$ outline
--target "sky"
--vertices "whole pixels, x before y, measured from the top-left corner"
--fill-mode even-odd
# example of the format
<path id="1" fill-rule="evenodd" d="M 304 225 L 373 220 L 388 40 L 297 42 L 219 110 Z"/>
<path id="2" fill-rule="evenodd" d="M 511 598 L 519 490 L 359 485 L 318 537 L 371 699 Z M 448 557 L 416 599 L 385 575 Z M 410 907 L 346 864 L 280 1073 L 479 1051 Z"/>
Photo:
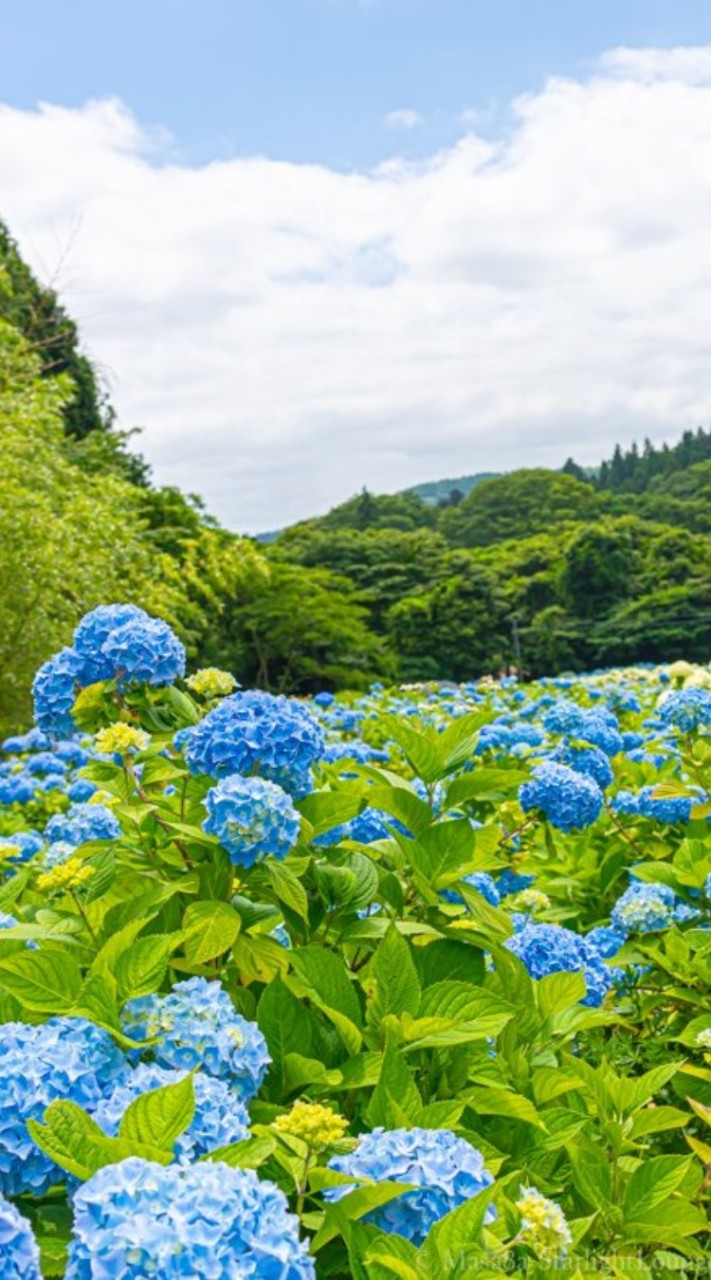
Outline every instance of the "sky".
<path id="1" fill-rule="evenodd" d="M 0 87 L 0 212 L 38 275 L 55 287 L 76 319 L 125 427 L 142 426 L 141 444 L 158 481 L 201 493 L 213 513 L 237 531 L 257 532 L 326 510 L 362 487 L 385 492 L 428 479 L 524 465 L 560 465 L 570 453 L 583 463 L 597 462 L 618 441 L 671 439 L 711 418 L 708 324 L 711 298 L 711 17 L 706 0 L 509 0 L 192 0 L 94 0 L 0 2 L 4 61 Z"/>

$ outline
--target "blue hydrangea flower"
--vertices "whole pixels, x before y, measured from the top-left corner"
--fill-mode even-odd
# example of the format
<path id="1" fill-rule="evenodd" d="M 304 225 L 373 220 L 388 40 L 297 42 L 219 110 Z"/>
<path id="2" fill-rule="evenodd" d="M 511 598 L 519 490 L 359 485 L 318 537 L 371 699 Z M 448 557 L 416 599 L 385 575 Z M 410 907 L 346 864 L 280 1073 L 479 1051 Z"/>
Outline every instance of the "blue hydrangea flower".
<path id="1" fill-rule="evenodd" d="M 66 771 L 66 764 L 59 756 L 51 752 L 41 752 L 34 755 L 27 761 L 26 766 L 28 773 L 35 775 L 48 775 L 53 774 L 64 775 Z"/>
<path id="2" fill-rule="evenodd" d="M 42 850 L 44 843 L 43 838 L 38 831 L 31 829 L 26 831 L 15 832 L 9 835 L 0 837 L 0 845 L 4 844 L 14 846 L 18 851 L 10 860 L 17 863 L 24 863 L 33 857 Z"/>
<path id="3" fill-rule="evenodd" d="M 532 978 L 537 979 L 562 971 L 583 973 L 586 984 L 586 994 L 581 1003 L 595 1007 L 600 1005 L 611 985 L 611 977 L 598 950 L 586 944 L 586 940 L 570 930 L 558 925 L 530 922 L 505 942 L 505 946 L 521 960 Z"/>
<path id="4" fill-rule="evenodd" d="M 666 694 L 659 710 L 659 715 L 665 724 L 672 725 L 685 733 L 690 733 L 701 726 L 711 724 L 711 691 L 702 688 L 690 687 Z"/>
<path id="5" fill-rule="evenodd" d="M 641 788 L 638 794 L 637 801 L 640 813 L 647 817 L 666 823 L 685 822 L 690 820 L 692 807 L 696 804 L 700 803 L 703 798 L 700 793 L 695 796 L 683 796 L 658 798 L 654 794 L 656 786 L 651 784 Z"/>
<path id="6" fill-rule="evenodd" d="M 281 1280 L 315 1280 L 314 1265 L 298 1235 L 298 1219 L 289 1213 L 286 1197 L 272 1182 L 261 1181 L 252 1170 L 233 1168 L 221 1163 L 205 1162 L 186 1167 L 174 1164 L 166 1166 L 133 1157 L 100 1170 L 74 1195 L 74 1226 L 65 1280 L 95 1280 L 100 1276 L 126 1280 L 144 1280 L 149 1275 L 161 1280 L 236 1280 L 237 1276 Z"/>
<path id="7" fill-rule="evenodd" d="M 24 772 L 0 779 L 0 804 L 25 803 L 32 800 L 37 789 L 37 780 L 27 773 Z"/>
<path id="8" fill-rule="evenodd" d="M 64 648 L 40 667 L 35 676 L 32 687 L 35 721 L 40 730 L 52 738 L 61 738 L 72 734 L 75 728 L 71 713 L 76 697 L 80 664 L 74 649 Z"/>
<path id="9" fill-rule="evenodd" d="M 259 690 L 247 690 L 228 696 L 193 728 L 186 746 L 185 757 L 191 772 L 221 778 L 237 773 L 247 776 L 257 772 L 293 794 L 300 794 L 310 789 L 310 769 L 324 754 L 324 732 L 306 707 L 281 695 L 275 696 Z"/>
<path id="10" fill-rule="evenodd" d="M 45 750 L 50 744 L 50 739 L 35 725 L 33 728 L 23 735 L 16 735 L 6 738 L 0 745 L 0 750 L 7 754 L 21 754 L 37 750 Z"/>
<path id="11" fill-rule="evenodd" d="M 84 686 L 100 681 L 112 679 L 115 673 L 112 662 L 103 651 L 103 646 L 113 631 L 130 622 L 147 620 L 149 616 L 143 609 L 131 604 L 100 605 L 84 616 L 75 631 L 73 644 L 74 650 L 80 661 L 80 682 Z"/>
<path id="12" fill-rule="evenodd" d="M 592 778 L 603 791 L 614 781 L 614 774 L 610 764 L 608 755 L 597 747 L 568 747 L 564 752 L 561 758 L 562 762 L 576 772 Z"/>
<path id="13" fill-rule="evenodd" d="M 585 940 L 589 947 L 593 947 L 605 960 L 614 957 L 626 941 L 627 935 L 625 931 L 609 926 L 600 926 L 593 929 L 586 935 Z"/>
<path id="14" fill-rule="evenodd" d="M 124 1011 L 123 1026 L 126 1034 L 135 1039 L 158 1039 L 150 1049 L 157 1065 L 174 1069 L 190 1069 L 200 1067 L 209 1074 L 226 1080 L 242 1099 L 248 1099 L 258 1092 L 271 1060 L 263 1036 L 256 1024 L 248 1021 L 236 1012 L 229 996 L 218 983 L 198 976 L 176 984 L 169 994 L 140 997 L 128 1003 Z"/>
<path id="15" fill-rule="evenodd" d="M 550 761 L 545 761 L 534 768 L 532 780 L 522 784 L 519 790 L 519 800 L 525 812 L 536 809 L 541 810 L 551 825 L 565 832 L 583 829 L 593 824 L 600 815 L 603 805 L 603 796 L 599 786 L 593 779 L 576 772 L 566 766 Z"/>
<path id="16" fill-rule="evenodd" d="M 90 753 L 75 740 L 63 740 L 54 744 L 54 752 L 59 758 L 75 768 L 80 768 L 90 760 Z"/>
<path id="17" fill-rule="evenodd" d="M 620 931 L 645 933 L 658 931 L 671 925 L 674 917 L 675 895 L 672 889 L 665 884 L 633 882 L 617 901 L 611 913 L 611 924 L 614 929 Z"/>
<path id="18" fill-rule="evenodd" d="M 75 803 L 82 803 L 88 801 L 95 793 L 97 789 L 95 784 L 84 778 L 76 778 L 69 786 L 67 790 L 67 795 L 70 800 Z"/>
<path id="19" fill-rule="evenodd" d="M 446 1214 L 492 1184 L 494 1179 L 484 1165 L 484 1158 L 477 1149 L 448 1130 L 412 1129 L 386 1130 L 377 1127 L 373 1132 L 362 1135 L 355 1150 L 348 1154 L 335 1156 L 329 1162 L 330 1169 L 363 1181 L 391 1181 L 415 1184 L 415 1188 L 365 1216 L 364 1221 L 371 1222 L 381 1230 L 400 1234 L 418 1246 L 424 1240 L 433 1224 Z M 324 1198 L 329 1201 L 338 1201 L 355 1189 L 347 1185 L 323 1191 Z M 496 1215 L 491 1205 L 487 1210 L 485 1220 L 490 1223 Z"/>
<path id="20" fill-rule="evenodd" d="M 37 868 L 42 871 L 48 871 L 65 862 L 76 853 L 76 846 L 66 841 L 55 841 L 46 848 L 41 858 L 41 865 Z"/>
<path id="21" fill-rule="evenodd" d="M 199 1072 L 194 1076 L 195 1114 L 190 1126 L 177 1140 L 174 1148 L 176 1157 L 184 1161 L 193 1161 L 218 1148 L 241 1140 L 249 1136 L 249 1115 L 241 1098 L 224 1080 Z M 130 1104 L 141 1095 L 154 1090 L 179 1083 L 187 1074 L 183 1071 L 169 1070 L 154 1064 L 139 1064 L 126 1078 L 120 1081 L 108 1097 L 103 1100 L 93 1112 L 93 1118 L 109 1136 L 117 1136 L 122 1117 Z"/>
<path id="22" fill-rule="evenodd" d="M 510 868 L 505 868 L 498 877 L 497 886 L 499 899 L 516 894 L 528 888 L 534 884 L 535 880 L 535 876 L 531 874 L 522 874 Z"/>
<path id="23" fill-rule="evenodd" d="M 617 792 L 611 799 L 611 805 L 615 812 L 627 815 L 638 815 L 640 811 L 639 804 L 639 799 L 637 795 L 629 790 L 624 789 Z"/>
<path id="24" fill-rule="evenodd" d="M 462 877 L 462 882 L 470 886 L 480 893 L 491 906 L 498 906 L 501 899 L 500 891 L 491 875 L 485 872 L 475 872 Z M 461 894 L 452 889 L 440 890 L 440 895 L 447 901 L 460 904 L 463 900 Z"/>
<path id="25" fill-rule="evenodd" d="M 207 834 L 215 835 L 229 854 L 234 864 L 248 867 L 268 855 L 282 860 L 295 845 L 299 834 L 300 818 L 291 798 L 279 785 L 259 777 L 245 777 L 235 774 L 221 781 L 207 793 L 204 803 L 209 816 L 202 825 Z"/>
<path id="26" fill-rule="evenodd" d="M 56 1017 L 38 1027 L 12 1021 L 0 1026 L 0 1189 L 8 1195 L 18 1195 L 24 1192 L 42 1195 L 52 1184 L 63 1180 L 64 1176 L 51 1159 L 36 1147 L 29 1135 L 26 1125 L 28 1119 L 41 1120 L 48 1104 L 57 1099 L 68 1099 L 88 1110 L 94 1109 L 126 1068 L 124 1056 L 116 1047 L 107 1032 L 83 1018 Z"/>
<path id="27" fill-rule="evenodd" d="M 167 686 L 185 674 L 186 656 L 184 647 L 167 623 L 160 619 L 147 617 L 130 620 L 111 632 L 102 645 L 102 653 L 111 665 L 113 674 L 122 685 L 130 683 L 145 683 L 156 686 Z"/>
<path id="28" fill-rule="evenodd" d="M 313 701 L 317 706 L 325 708 L 331 706 L 335 700 L 335 697 L 333 693 L 329 691 L 322 691 L 313 696 Z"/>
<path id="29" fill-rule="evenodd" d="M 711 901 L 711 872 L 706 879 L 703 892 L 705 897 Z"/>
<path id="30" fill-rule="evenodd" d="M 40 1256 L 39 1249 L 30 1225 L 14 1205 L 0 1195 L 0 1257 L 3 1280 L 42 1280 L 40 1268 Z"/>
<path id="31" fill-rule="evenodd" d="M 120 823 L 112 810 L 101 804 L 75 803 L 65 813 L 53 815 L 45 829 L 45 837 L 49 843 L 60 841 L 76 846 L 95 840 L 110 840 L 119 838 L 121 834 Z"/>

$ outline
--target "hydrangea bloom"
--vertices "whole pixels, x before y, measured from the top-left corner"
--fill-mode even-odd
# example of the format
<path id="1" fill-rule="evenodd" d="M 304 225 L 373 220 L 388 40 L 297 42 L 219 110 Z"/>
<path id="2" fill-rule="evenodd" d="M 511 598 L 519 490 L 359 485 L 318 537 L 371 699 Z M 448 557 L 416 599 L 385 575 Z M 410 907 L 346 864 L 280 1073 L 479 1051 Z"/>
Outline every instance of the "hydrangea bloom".
<path id="1" fill-rule="evenodd" d="M 104 805 L 89 803 L 77 803 L 72 805 L 66 813 L 56 814 L 50 819 L 45 830 L 45 837 L 49 843 L 61 841 L 77 846 L 90 841 L 117 839 L 121 834 L 120 824 L 115 814 Z"/>
<path id="2" fill-rule="evenodd" d="M 186 760 L 192 772 L 220 778 L 236 773 L 246 776 L 257 772 L 293 794 L 309 790 L 310 768 L 323 755 L 324 739 L 322 728 L 305 707 L 281 695 L 275 696 L 256 689 L 228 696 L 193 728 L 186 746 Z"/>
<path id="3" fill-rule="evenodd" d="M 45 775 L 55 774 L 60 775 L 64 775 L 66 771 L 66 764 L 59 756 L 51 752 L 39 752 L 28 759 L 26 766 L 27 770 L 30 774 Z"/>
<path id="4" fill-rule="evenodd" d="M 0 1026 L 0 1188 L 7 1194 L 16 1195 L 26 1191 L 39 1195 L 64 1176 L 53 1162 L 32 1141 L 26 1127 L 28 1118 L 41 1120 L 47 1104 L 56 1099 L 69 1099 L 90 1111 L 97 1106 L 106 1092 L 125 1070 L 125 1060 L 107 1033 L 84 1018 L 55 1017 L 43 1025 L 34 1026 L 11 1022 Z"/>
<path id="5" fill-rule="evenodd" d="M 249 1116 L 243 1101 L 224 1080 L 199 1072 L 194 1076 L 195 1113 L 190 1126 L 175 1142 L 175 1155 L 183 1161 L 195 1160 L 211 1151 L 249 1136 Z M 178 1083 L 185 1078 L 185 1072 L 165 1069 L 155 1064 L 139 1064 L 126 1079 L 121 1079 L 109 1096 L 102 1101 L 93 1113 L 93 1118 L 110 1137 L 118 1133 L 121 1120 L 130 1103 L 144 1093 Z"/>
<path id="6" fill-rule="evenodd" d="M 5 778 L 0 778 L 0 804 L 24 803 L 32 800 L 38 787 L 37 781 L 25 772 Z"/>
<path id="7" fill-rule="evenodd" d="M 674 726 L 684 733 L 690 733 L 702 725 L 711 724 L 711 692 L 704 688 L 689 687 L 666 694 L 659 708 L 659 716 L 666 724 Z"/>
<path id="8" fill-rule="evenodd" d="M 237 1013 L 228 995 L 219 984 L 199 976 L 177 983 L 169 994 L 144 996 L 129 1002 L 124 1011 L 124 1029 L 129 1036 L 139 1039 L 159 1038 L 151 1050 L 157 1065 L 175 1069 L 190 1069 L 197 1067 L 230 1083 L 242 1099 L 248 1099 L 258 1091 L 270 1060 L 265 1040 L 257 1025 L 246 1020 Z"/>
<path id="9" fill-rule="evenodd" d="M 690 820 L 692 807 L 701 802 L 701 795 L 696 796 L 686 795 L 659 798 L 654 795 L 656 785 L 648 785 L 641 788 L 638 794 L 637 800 L 639 811 L 646 817 L 667 823 L 686 822 Z"/>
<path id="10" fill-rule="evenodd" d="M 139 607 L 130 604 L 101 605 L 84 616 L 75 631 L 73 644 L 74 650 L 80 661 L 80 682 L 85 686 L 99 681 L 111 679 L 115 674 L 113 663 L 105 653 L 103 647 L 112 632 L 128 623 L 147 620 L 150 616 Z"/>
<path id="11" fill-rule="evenodd" d="M 26 831 L 17 832 L 7 836 L 0 837 L 0 847 L 5 845 L 11 846 L 16 852 L 8 856 L 15 862 L 26 862 L 42 850 L 44 842 L 42 836 L 35 830 L 31 829 Z"/>
<path id="12" fill-rule="evenodd" d="M 260 859 L 270 855 L 279 859 L 284 858 L 297 842 L 300 826 L 300 818 L 289 795 L 279 785 L 259 777 L 245 777 L 235 774 L 221 781 L 207 793 L 204 803 L 209 816 L 202 825 L 207 833 L 215 835 L 237 865 L 250 866 Z"/>
<path id="13" fill-rule="evenodd" d="M 433 1224 L 450 1211 L 493 1183 L 493 1177 L 485 1167 L 481 1153 L 467 1142 L 447 1130 L 433 1130 L 420 1128 L 389 1130 L 377 1128 L 372 1132 L 362 1135 L 355 1150 L 348 1154 L 332 1157 L 328 1166 L 341 1173 L 366 1181 L 393 1181 L 414 1184 L 416 1188 L 368 1214 L 364 1220 L 387 1232 L 395 1232 L 419 1245 L 425 1238 Z M 338 1201 L 355 1189 L 346 1185 L 324 1191 L 324 1199 Z M 484 1219 L 489 1223 L 496 1215 L 491 1205 Z"/>
<path id="14" fill-rule="evenodd" d="M 74 649 L 65 648 L 51 658 L 40 667 L 34 679 L 32 687 L 35 720 L 38 727 L 51 738 L 65 737 L 72 734 L 75 727 L 70 713 L 75 702 L 80 664 Z"/>
<path id="15" fill-rule="evenodd" d="M 579 774 L 592 778 L 603 791 L 614 781 L 614 774 L 610 764 L 608 755 L 597 747 L 580 748 L 576 747 L 568 747 L 562 757 L 562 762 Z"/>
<path id="16" fill-rule="evenodd" d="M 102 645 L 102 652 L 111 665 L 113 674 L 121 684 L 136 682 L 159 686 L 169 685 L 184 675 L 186 663 L 185 649 L 168 624 L 160 619 L 145 616 L 144 618 L 135 618 L 112 630 Z"/>
<path id="17" fill-rule="evenodd" d="M 586 985 L 586 994 L 581 1003 L 591 1006 L 599 1006 L 611 986 L 611 978 L 599 952 L 576 933 L 558 925 L 527 922 L 523 928 L 506 941 L 505 946 L 521 959 L 532 978 L 537 979 L 562 971 L 583 973 Z"/>
<path id="18" fill-rule="evenodd" d="M 0 1195 L 0 1256 L 3 1280 L 41 1280 L 39 1249 L 29 1223 L 20 1213 L 15 1206 Z"/>
<path id="19" fill-rule="evenodd" d="M 184 1280 L 236 1280 L 236 1276 L 272 1277 L 276 1280 L 314 1280 L 314 1266 L 298 1236 L 298 1219 L 289 1213 L 286 1197 L 273 1183 L 259 1180 L 253 1171 L 210 1162 L 184 1167 L 178 1165 L 164 1166 L 134 1157 L 99 1170 L 74 1196 L 74 1232 L 70 1246 L 66 1280 L 92 1280 L 99 1276 L 144 1280 L 148 1276 L 169 1280 L 174 1277 Z"/>
<path id="20" fill-rule="evenodd" d="M 535 876 L 531 874 L 524 874 L 517 872 L 511 868 L 505 868 L 498 878 L 497 887 L 500 899 L 520 892 L 530 887 L 534 882 Z"/>
<path id="21" fill-rule="evenodd" d="M 564 1214 L 557 1203 L 545 1197 L 534 1187 L 522 1188 L 516 1206 L 521 1216 L 521 1222 L 518 1239 L 525 1245 L 544 1263 L 554 1263 L 565 1256 L 567 1249 L 572 1242 L 572 1235 Z"/>
<path id="22" fill-rule="evenodd" d="M 673 891 L 668 885 L 635 882 L 629 886 L 617 901 L 611 913 L 611 925 L 616 931 L 648 933 L 668 927 L 674 919 L 675 896 Z"/>
<path id="23" fill-rule="evenodd" d="M 525 812 L 540 809 L 552 825 L 565 832 L 582 829 L 597 821 L 603 806 L 603 796 L 599 786 L 593 779 L 576 772 L 566 766 L 547 760 L 533 769 L 533 779 L 521 785 L 518 798 Z"/>
<path id="24" fill-rule="evenodd" d="M 600 926 L 590 931 L 586 936 L 585 940 L 589 947 L 593 947 L 602 958 L 607 959 L 614 957 L 626 941 L 627 935 L 625 931 L 611 926 Z"/>

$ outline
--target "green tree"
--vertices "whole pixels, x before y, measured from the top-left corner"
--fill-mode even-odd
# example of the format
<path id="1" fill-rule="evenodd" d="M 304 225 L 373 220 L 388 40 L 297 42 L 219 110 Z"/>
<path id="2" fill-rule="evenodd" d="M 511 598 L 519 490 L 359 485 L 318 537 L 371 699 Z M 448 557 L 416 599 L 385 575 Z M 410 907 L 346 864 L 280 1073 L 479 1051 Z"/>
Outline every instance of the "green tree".
<path id="1" fill-rule="evenodd" d="M 601 511 L 601 499 L 592 486 L 566 474 L 539 469 L 517 471 L 482 482 L 456 507 L 441 512 L 440 529 L 457 546 L 485 546 L 512 539 L 524 538 L 536 533 L 549 531 L 550 526 L 596 519 Z"/>

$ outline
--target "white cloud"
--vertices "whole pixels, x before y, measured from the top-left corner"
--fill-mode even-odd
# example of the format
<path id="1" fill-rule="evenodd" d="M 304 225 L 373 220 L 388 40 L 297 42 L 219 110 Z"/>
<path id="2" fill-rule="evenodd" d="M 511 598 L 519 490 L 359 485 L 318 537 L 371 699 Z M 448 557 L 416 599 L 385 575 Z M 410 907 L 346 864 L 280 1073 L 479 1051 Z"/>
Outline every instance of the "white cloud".
<path id="1" fill-rule="evenodd" d="M 400 108 L 392 111 L 385 115 L 383 122 L 386 126 L 390 128 L 410 130 L 418 126 L 423 123 L 423 118 L 416 110 L 408 108 Z"/>
<path id="2" fill-rule="evenodd" d="M 35 112 L 0 109 L 2 211 L 27 256 L 46 278 L 56 271 L 65 302 L 79 318 L 89 351 L 107 372 L 123 424 L 144 424 L 143 446 L 161 480 L 203 493 L 212 508 L 235 528 L 257 530 L 325 509 L 366 483 L 377 490 L 468 471 L 535 463 L 559 465 L 570 451 L 583 462 L 601 458 L 617 439 L 670 437 L 711 418 L 708 317 L 711 306 L 711 164 L 711 86 L 701 69 L 711 61 L 710 50 L 615 51 L 579 80 L 557 78 L 512 104 L 511 128 L 497 143 L 469 134 L 453 148 L 414 165 L 396 159 L 371 172 L 349 173 L 258 158 L 223 161 L 192 169 L 175 162 L 164 139 L 144 129 L 119 102 L 89 103 L 81 111 L 43 105 Z"/>

